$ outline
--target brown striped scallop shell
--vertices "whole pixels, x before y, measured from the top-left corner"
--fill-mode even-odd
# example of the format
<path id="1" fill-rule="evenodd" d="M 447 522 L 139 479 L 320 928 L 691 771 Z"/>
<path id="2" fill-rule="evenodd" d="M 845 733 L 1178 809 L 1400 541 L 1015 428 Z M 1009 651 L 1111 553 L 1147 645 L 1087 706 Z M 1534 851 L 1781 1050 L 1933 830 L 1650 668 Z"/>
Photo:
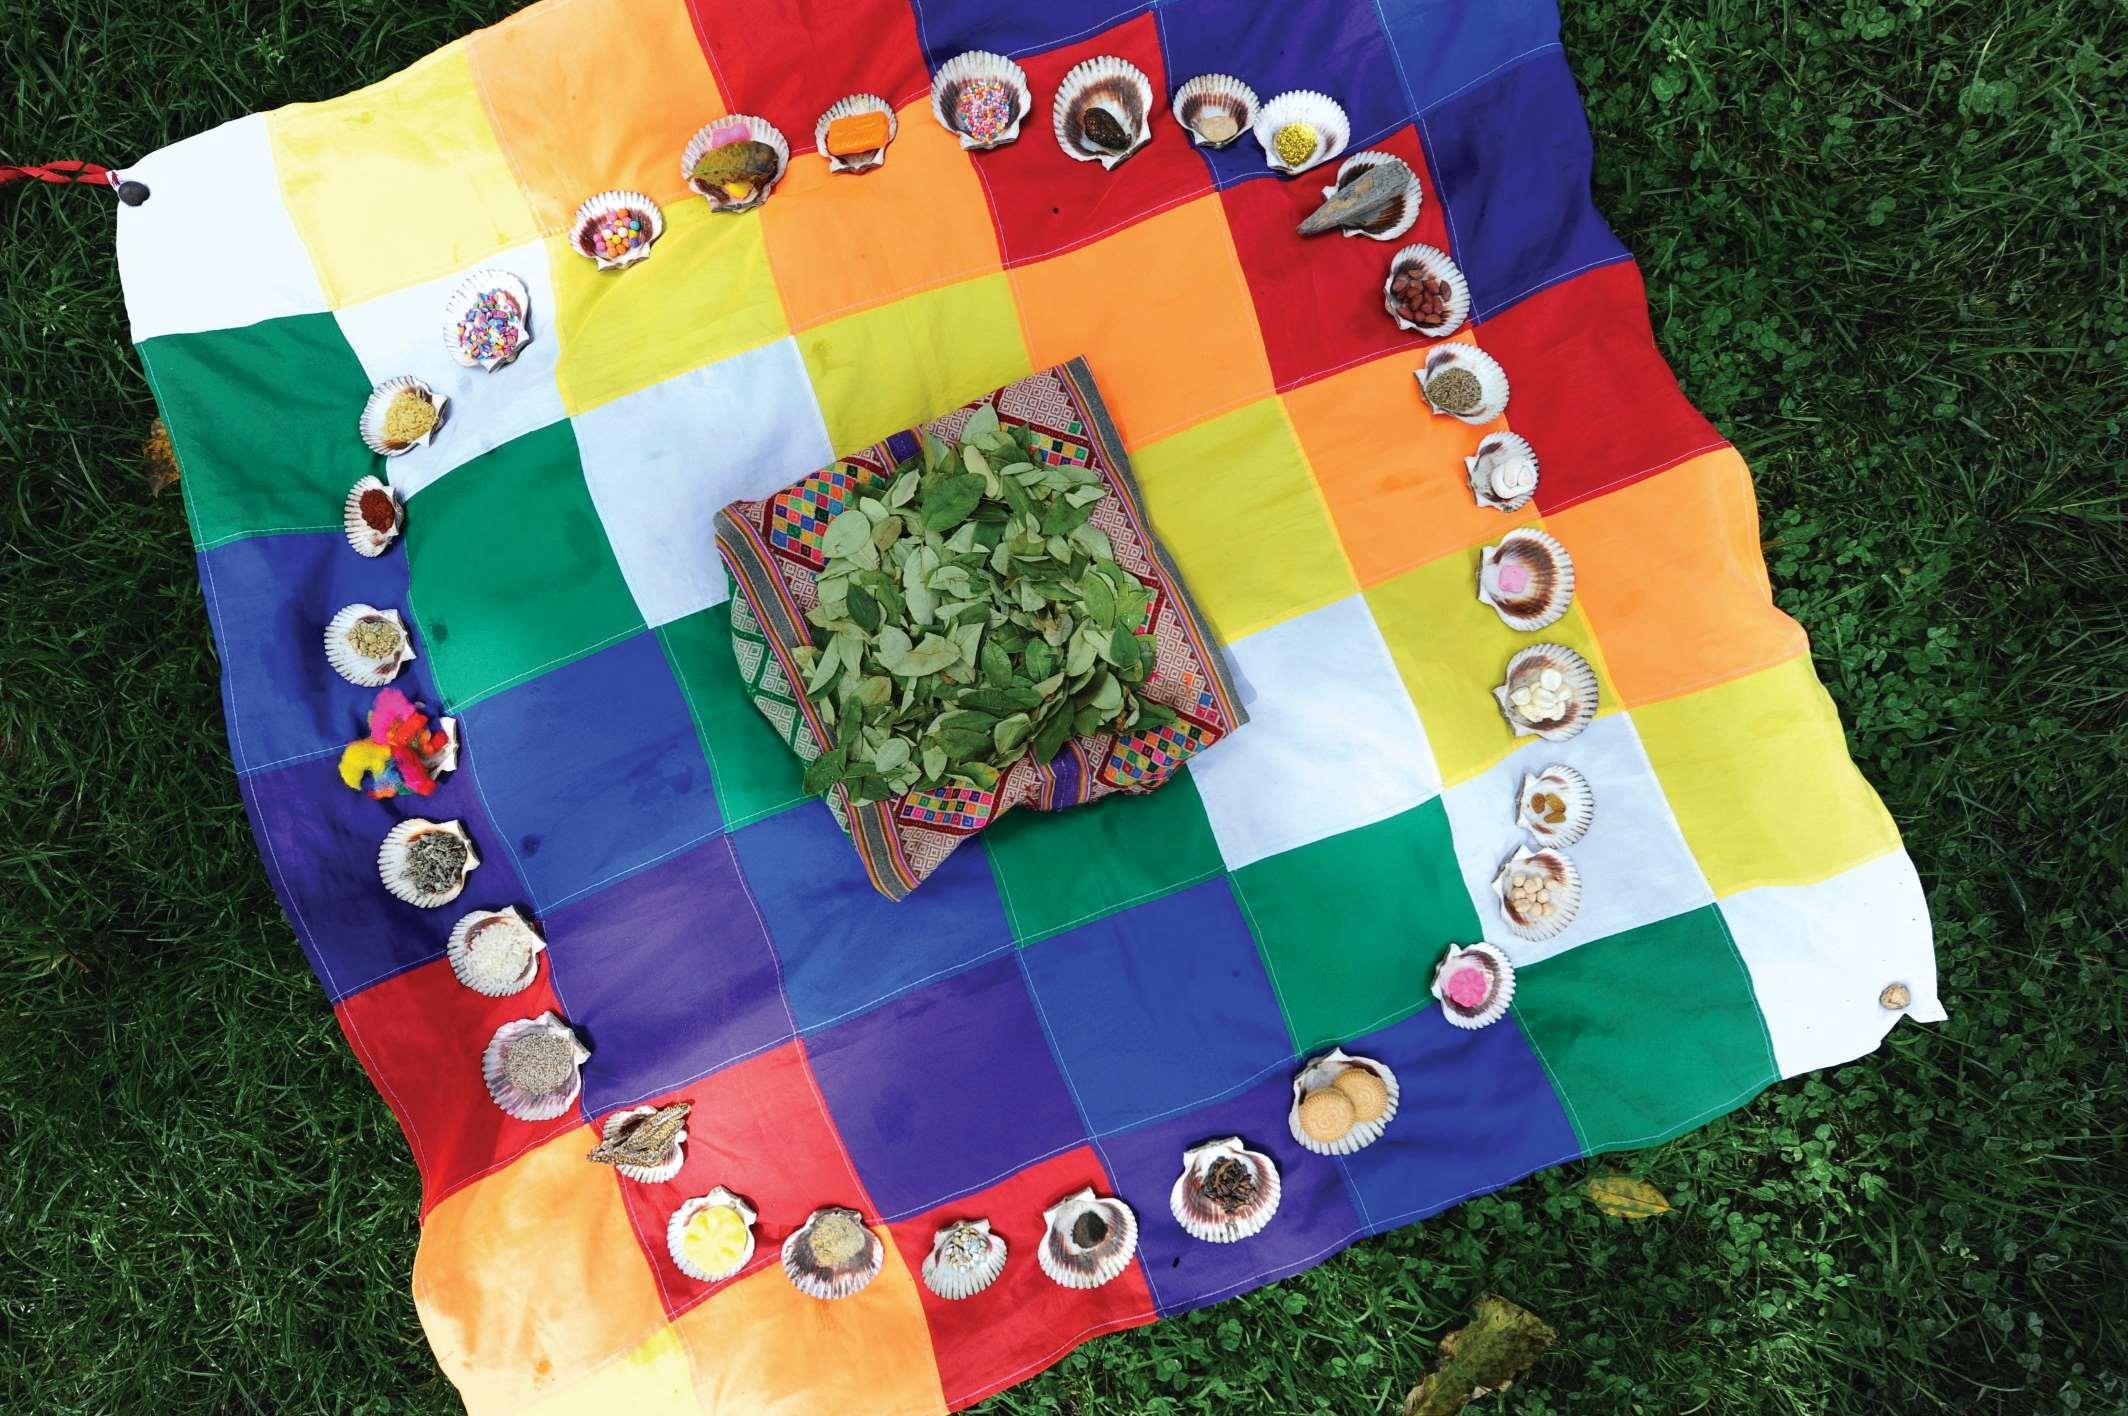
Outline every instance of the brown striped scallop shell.
<path id="1" fill-rule="evenodd" d="M 1560 620 L 1570 607 L 1575 587 L 1574 567 L 1563 545 L 1547 533 L 1533 528 L 1518 528 L 1505 534 L 1497 545 L 1482 549 L 1478 574 L 1478 599 L 1494 608 L 1508 628 L 1526 632 L 1540 630 Z"/>
<path id="2" fill-rule="evenodd" d="M 1147 143 L 1154 94 L 1149 78 L 1134 65 L 1113 56 L 1098 56 L 1082 62 L 1064 75 L 1054 100 L 1053 125 L 1056 139 L 1066 154 L 1077 160 L 1098 162 L 1110 170 Z M 1096 113 L 1103 114 L 1127 140 L 1121 148 L 1104 146 L 1089 136 L 1087 125 Z"/>

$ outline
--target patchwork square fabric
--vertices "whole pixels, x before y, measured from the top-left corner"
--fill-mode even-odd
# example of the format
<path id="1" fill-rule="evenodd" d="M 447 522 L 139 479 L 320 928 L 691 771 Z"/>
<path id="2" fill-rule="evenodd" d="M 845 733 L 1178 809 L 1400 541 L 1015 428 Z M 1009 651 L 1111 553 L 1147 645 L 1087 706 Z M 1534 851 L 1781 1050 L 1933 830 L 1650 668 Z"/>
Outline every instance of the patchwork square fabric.
<path id="1" fill-rule="evenodd" d="M 1941 1019 L 1927 903 L 1894 823 L 1859 772 L 1801 630 L 1772 601 L 1749 468 L 1682 393 L 1653 342 L 1639 270 L 1588 199 L 1592 143 L 1551 2 L 916 0 L 544 0 L 360 92 L 244 118 L 144 157 L 125 173 L 153 194 L 118 214 L 118 253 L 134 341 L 177 450 L 237 782 L 265 872 L 353 1050 L 402 1127 L 423 1188 L 411 1294 L 431 1347 L 471 1410 L 936 1413 L 977 1403 L 1092 1339 L 1242 1293 L 1552 1164 L 1674 1137 L 1791 1076 L 1868 1054 L 1900 1019 Z M 884 895 L 803 773 L 814 730 L 785 653 L 826 526 L 894 462 L 908 430 L 1012 385 L 1045 461 L 1103 467 L 1172 559 L 1154 614 L 1184 634 L 1198 679 L 1172 685 L 1173 727 L 1075 751 L 993 791 L 954 783 L 892 803 Z M 1208 72 L 1240 79 L 1261 115 L 1304 110 L 1342 149 L 1296 174 L 1275 170 L 1249 124 L 1215 147 L 1180 126 L 1175 96 Z M 1146 143 L 1112 165 L 1067 154 L 1055 100 L 1084 64 L 1146 78 Z M 1014 141 L 968 147 L 932 113 L 933 80 L 973 49 L 1011 58 L 1030 88 Z M 340 751 L 366 733 L 381 679 L 456 733 L 381 798 L 342 783 Z M 788 150 L 767 200 L 727 210 L 691 186 L 681 156 L 700 129 L 758 119 Z M 647 259 L 602 269 L 573 245 L 579 203 L 632 191 L 663 217 Z M 1296 231 L 1355 161 L 1394 159 L 1398 212 L 1376 234 Z M 516 358 L 468 365 L 440 333 L 464 288 L 523 291 Z M 425 442 L 387 458 L 357 436 L 374 386 L 405 377 L 446 401 Z M 880 165 L 840 172 L 823 156 L 818 119 L 857 94 L 894 122 Z M 1394 319 L 1392 263 L 1425 262 L 1439 323 Z M 715 531 L 730 503 L 751 569 L 735 597 Z"/>

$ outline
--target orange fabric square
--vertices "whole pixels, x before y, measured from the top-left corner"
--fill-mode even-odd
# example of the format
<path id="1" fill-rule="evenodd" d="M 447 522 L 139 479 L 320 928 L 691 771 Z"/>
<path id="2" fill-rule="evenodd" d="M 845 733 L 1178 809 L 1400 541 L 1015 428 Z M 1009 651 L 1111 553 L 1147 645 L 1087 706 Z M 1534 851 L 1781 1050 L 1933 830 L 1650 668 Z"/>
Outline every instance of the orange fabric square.
<path id="1" fill-rule="evenodd" d="M 459 1389 L 470 1411 L 512 1411 L 581 1377 L 585 1370 L 634 1350 L 666 1322 L 649 1271 L 640 1259 L 612 1169 L 587 1163 L 584 1154 L 597 1143 L 591 1127 L 578 1126 L 534 1149 L 510 1166 L 446 1198 L 426 1217 L 414 1265 L 412 1288 L 417 1311 L 439 1363 Z"/>
<path id="2" fill-rule="evenodd" d="M 1756 499 L 1743 456 L 1726 446 L 1546 518 L 1545 526 L 1565 545 L 1575 564 L 1577 595 L 1603 647 L 1608 668 L 1627 704 L 1651 703 L 1726 681 L 1807 653 L 1807 635 L 1773 603 L 1761 551 Z"/>
<path id="3" fill-rule="evenodd" d="M 1536 520 L 1534 503 L 1512 514 L 1477 504 L 1470 491 L 1464 461 L 1487 433 L 1510 426 L 1504 418 L 1479 428 L 1430 412 L 1413 377 L 1433 343 L 1414 343 L 1410 351 L 1380 358 L 1336 375 L 1289 389 L 1282 397 L 1362 587 L 1370 587 L 1439 556 L 1497 538 L 1506 528 Z M 1455 342 L 1476 343 L 1466 330 Z"/>
<path id="4" fill-rule="evenodd" d="M 689 196 L 679 169 L 682 150 L 697 128 L 728 111 L 699 46 L 685 0 L 555 0 L 528 8 L 469 39 L 473 72 L 496 133 L 543 235 L 564 232 L 584 199 L 610 189 L 635 190 L 665 205 Z"/>
<path id="5" fill-rule="evenodd" d="M 1008 272 L 1024 323 L 1031 362 L 1037 368 L 1086 356 L 1127 445 L 1136 447 L 1270 394 L 1271 377 L 1246 286 L 1219 199 L 1208 195 L 1121 229 L 1097 242 Z"/>
<path id="6" fill-rule="evenodd" d="M 801 330 L 912 294 L 999 271 L 1002 262 L 984 191 L 969 156 L 932 117 L 927 100 L 903 109 L 883 167 L 864 173 L 834 173 L 818 154 L 797 155 L 760 215 L 770 260 L 792 329 Z"/>

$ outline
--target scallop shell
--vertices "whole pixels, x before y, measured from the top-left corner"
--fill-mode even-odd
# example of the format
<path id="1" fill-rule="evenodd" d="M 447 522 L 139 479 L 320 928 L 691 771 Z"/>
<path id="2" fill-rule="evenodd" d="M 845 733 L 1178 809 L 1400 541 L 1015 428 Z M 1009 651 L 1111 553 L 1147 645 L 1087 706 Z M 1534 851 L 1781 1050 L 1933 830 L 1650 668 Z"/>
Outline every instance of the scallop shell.
<path id="1" fill-rule="evenodd" d="M 1059 1200 L 1044 1212 L 1046 1231 L 1037 1259 L 1044 1273 L 1061 1286 L 1076 1289 L 1095 1289 L 1119 1276 L 1129 1265 L 1137 1247 L 1137 1221 L 1130 1207 L 1118 1198 L 1096 1196 L 1091 1188 L 1084 1188 Z M 1083 1243 L 1073 1233 L 1082 1216 L 1096 1215 L 1105 1227 L 1100 1237 Z"/>
<path id="2" fill-rule="evenodd" d="M 443 338 L 454 359 L 463 367 L 478 366 L 489 372 L 515 359 L 532 340 L 529 294 L 522 281 L 507 271 L 492 268 L 473 272 L 464 278 L 447 299 L 442 325 Z M 462 344 L 458 331 L 460 319 L 482 295 L 491 291 L 503 291 L 513 299 L 517 307 L 521 338 L 515 350 L 506 358 L 476 358 Z"/>
<path id="3" fill-rule="evenodd" d="M 1282 1188 L 1276 1163 L 1267 1154 L 1247 1149 L 1237 1136 L 1205 1142 L 1185 1152 L 1182 1171 L 1171 1191 L 1170 1210 L 1179 1225 L 1193 1237 L 1209 1243 L 1234 1243 L 1260 1233 L 1277 1213 Z M 1230 1212 L 1206 1196 L 1202 1189 L 1213 1165 L 1221 1159 L 1232 1159 L 1252 1171 L 1256 1188 L 1240 1208 Z"/>
<path id="4" fill-rule="evenodd" d="M 684 1148 L 687 1137 L 684 1121 L 689 1104 L 681 1101 L 672 1108 L 673 1113 L 662 1125 L 678 1123 L 663 1156 L 655 1164 L 639 1164 L 616 1160 L 611 1163 L 620 1175 L 642 1184 L 658 1184 L 672 1179 L 684 1165 Z M 668 1108 L 643 1105 L 608 1116 L 601 1128 L 602 1144 L 589 1153 L 589 1159 L 606 1164 L 605 1143 L 617 1141 L 628 1128 L 646 1118 L 657 1116 Z M 645 1136 L 639 1144 L 646 1146 L 655 1144 L 655 1136 Z"/>
<path id="5" fill-rule="evenodd" d="M 1431 992 L 1440 1001 L 1444 1016 L 1451 1025 L 1466 1030 L 1483 1028 L 1499 1020 L 1509 1009 L 1515 992 L 1515 969 L 1505 953 L 1490 943 L 1481 942 L 1465 947 L 1452 944 L 1435 971 Z M 1473 958 L 1491 975 L 1492 985 L 1484 1005 L 1475 1011 L 1466 1010 L 1447 997 L 1446 982 L 1456 962 Z"/>
<path id="6" fill-rule="evenodd" d="M 1009 58 L 991 51 L 967 51 L 947 61 L 936 73 L 932 87 L 932 112 L 940 125 L 957 136 L 963 148 L 971 150 L 995 148 L 1015 140 L 1032 106 L 1032 98 L 1024 70 Z M 976 78 L 992 78 L 1002 81 L 1014 94 L 1014 112 L 1011 121 L 999 134 L 986 140 L 975 138 L 957 128 L 953 115 L 960 85 Z"/>
<path id="7" fill-rule="evenodd" d="M 1572 561 L 1562 544 L 1542 530 L 1526 527 L 1508 531 L 1498 544 L 1481 549 L 1477 583 L 1478 600 L 1491 606 L 1509 628 L 1527 633 L 1547 627 L 1565 616 L 1574 595 L 1575 575 Z"/>
<path id="8" fill-rule="evenodd" d="M 898 135 L 898 120 L 891 105 L 877 95 L 862 92 L 839 100 L 822 113 L 816 124 L 814 144 L 833 172 L 860 173 L 882 166 L 886 149 Z M 849 156 L 832 156 L 826 152 L 827 133 L 831 125 L 839 119 L 869 112 L 885 113 L 887 121 L 887 141 L 879 148 Z"/>
<path id="9" fill-rule="evenodd" d="M 1311 90 L 1297 90 L 1280 93 L 1263 104 L 1251 129 L 1271 169 L 1295 175 L 1342 154 L 1350 138 L 1350 123 L 1343 108 L 1330 96 Z M 1289 165 L 1277 154 L 1273 137 L 1279 129 L 1293 122 L 1305 122 L 1317 132 L 1316 149 L 1305 161 Z"/>
<path id="10" fill-rule="evenodd" d="M 746 1201 L 724 1187 L 718 1185 L 706 1195 L 685 1201 L 668 1220 L 667 1232 L 668 1252 L 677 1268 L 689 1277 L 706 1282 L 718 1282 L 741 1271 L 752 1258 L 756 1248 L 752 1227 L 759 1216 Z M 715 1207 L 730 1208 L 738 1214 L 747 1228 L 745 1247 L 737 1261 L 727 1269 L 713 1272 L 699 1267 L 686 1256 L 682 1242 L 688 1224 L 697 1213 Z"/>
<path id="11" fill-rule="evenodd" d="M 1465 458 L 1466 473 L 1477 504 L 1508 512 L 1519 510 L 1531 500 L 1538 482 L 1539 466 L 1534 450 L 1527 439 L 1516 433 L 1503 431 L 1490 434 L 1480 440 L 1473 454 Z"/>
<path id="12" fill-rule="evenodd" d="M 1469 284 L 1460 269 L 1446 253 L 1433 246 L 1421 243 L 1402 247 L 1393 255 L 1383 288 L 1384 308 L 1400 329 L 1417 332 L 1430 338 L 1445 338 L 1460 328 L 1468 317 L 1470 305 Z M 1391 294 L 1391 287 L 1399 272 L 1416 265 L 1434 277 L 1447 283 L 1451 291 L 1444 320 L 1439 325 L 1425 326 L 1413 324 L 1398 313 Z"/>
<path id="13" fill-rule="evenodd" d="M 988 1288 L 1002 1273 L 1008 1253 L 1004 1238 L 993 1233 L 988 1218 L 969 1221 L 953 1221 L 936 1231 L 932 1248 L 922 1263 L 921 1276 L 926 1288 L 943 1299 L 954 1300 L 969 1298 Z"/>
<path id="14" fill-rule="evenodd" d="M 383 554 L 399 536 L 404 526 L 404 509 L 385 482 L 374 476 L 364 476 L 352 486 L 345 500 L 343 510 L 343 527 L 347 540 L 356 553 L 366 558 L 374 558 Z M 363 496 L 374 490 L 393 498 L 394 517 L 392 527 L 384 532 L 371 528 L 361 514 L 360 505 Z"/>
<path id="15" fill-rule="evenodd" d="M 805 1295 L 826 1301 L 851 1296 L 866 1287 L 879 1273 L 884 1261 L 884 1247 L 876 1233 L 864 1225 L 862 1217 L 856 1210 L 829 1205 L 814 1211 L 803 1227 L 791 1234 L 782 1247 L 783 1268 L 792 1285 Z M 863 1243 L 856 1254 L 838 1263 L 827 1262 L 812 1251 L 812 1235 L 816 1227 L 833 1216 L 845 1217 L 863 1233 Z"/>
<path id="16" fill-rule="evenodd" d="M 575 1104 L 581 1092 L 581 1064 L 591 1056 L 569 1026 L 550 1010 L 534 1018 L 512 1020 L 498 1028 L 483 1051 L 482 1072 L 491 1099 L 507 1114 L 521 1121 L 545 1121 L 562 1115 Z M 507 1076 L 503 1059 L 506 1048 L 523 1034 L 540 1030 L 554 1031 L 568 1038 L 574 1058 L 569 1085 L 560 1091 L 536 1095 L 524 1092 Z"/>
<path id="17" fill-rule="evenodd" d="M 446 944 L 447 960 L 460 983 L 476 992 L 497 997 L 514 995 L 532 984 L 538 975 L 538 955 L 545 950 L 544 940 L 516 907 L 503 910 L 474 910 L 461 917 L 454 926 Z M 518 945 L 525 949 L 525 963 L 517 975 L 500 986 L 478 979 L 469 960 L 476 947 L 499 948 Z"/>
<path id="18" fill-rule="evenodd" d="M 1259 104 L 1256 93 L 1240 79 L 1226 74 L 1205 74 L 1187 81 L 1175 93 L 1172 103 L 1172 113 L 1177 123 L 1191 134 L 1196 145 L 1217 149 L 1230 146 L 1253 127 Z M 1236 133 L 1218 143 L 1208 140 L 1198 131 L 1198 118 L 1205 113 L 1223 109 L 1235 119 Z"/>
<path id="19" fill-rule="evenodd" d="M 1567 929 L 1577 915 L 1581 896 L 1581 882 L 1577 867 L 1563 852 L 1549 848 L 1534 852 L 1521 845 L 1503 865 L 1491 883 L 1510 931 L 1522 939 L 1537 940 L 1552 939 Z M 1553 913 L 1541 916 L 1525 915 L 1512 906 L 1510 889 L 1515 878 L 1533 873 L 1543 876 L 1552 894 Z"/>
<path id="20" fill-rule="evenodd" d="M 621 268 L 647 258 L 664 228 L 662 212 L 657 203 L 647 195 L 635 191 L 613 190 L 595 195 L 579 205 L 572 222 L 570 245 L 581 255 L 593 260 L 600 270 Z M 591 225 L 600 218 L 623 210 L 637 212 L 647 219 L 649 236 L 644 243 L 616 258 L 609 258 L 595 251 L 589 243 Z"/>
<path id="21" fill-rule="evenodd" d="M 373 453 L 387 457 L 394 457 L 429 443 L 441 427 L 448 399 L 419 379 L 403 375 L 388 379 L 376 385 L 366 401 L 358 425 L 361 438 Z M 385 414 L 395 399 L 403 392 L 411 390 L 430 402 L 438 420 L 430 429 L 411 441 L 393 442 L 385 437 Z M 370 529 L 357 517 L 347 523 L 351 542 L 354 538 L 354 528 L 359 525 L 366 533 Z"/>
<path id="22" fill-rule="evenodd" d="M 1053 131 L 1062 150 L 1077 161 L 1096 161 L 1109 171 L 1147 143 L 1155 95 L 1149 78 L 1133 64 L 1112 56 L 1098 56 L 1081 62 L 1063 76 L 1053 102 Z M 1080 126 L 1086 113 L 1095 108 L 1107 109 L 1131 139 L 1123 151 L 1112 151 L 1086 140 Z"/>
<path id="23" fill-rule="evenodd" d="M 1384 1063 L 1368 1058 L 1350 1055 L 1335 1047 L 1330 1052 L 1309 1061 L 1292 1079 L 1292 1100 L 1289 1110 L 1289 1130 L 1296 1142 L 1312 1152 L 1324 1155 L 1343 1155 L 1355 1152 L 1378 1140 L 1397 1113 L 1401 1089 L 1393 1071 Z M 1357 1122 L 1336 1141 L 1320 1142 L 1308 1134 L 1300 1122 L 1300 1108 L 1303 1097 L 1334 1082 L 1336 1077 L 1350 1066 L 1370 1070 L 1383 1082 L 1388 1096 L 1383 1114 L 1371 1121 Z"/>
<path id="24" fill-rule="evenodd" d="M 470 838 L 458 820 L 440 823 L 417 817 L 399 821 L 385 837 L 380 847 L 378 861 L 380 876 L 386 888 L 394 897 L 422 908 L 435 908 L 449 903 L 462 893 L 466 877 L 478 866 L 479 861 Z M 416 889 L 408 869 L 408 849 L 414 837 L 432 829 L 454 835 L 466 845 L 465 861 L 456 884 L 444 893 L 432 894 Z"/>
<path id="25" fill-rule="evenodd" d="M 1489 423 L 1503 414 L 1508 402 L 1509 386 L 1505 371 L 1495 358 L 1483 350 L 1466 343 L 1448 343 L 1435 348 L 1428 354 L 1423 367 L 1417 374 L 1421 390 L 1433 412 L 1447 415 L 1474 426 Z M 1453 413 L 1435 403 L 1429 387 L 1432 380 L 1450 367 L 1462 367 L 1477 376 L 1481 389 L 1480 405 L 1468 412 Z"/>
<path id="26" fill-rule="evenodd" d="M 753 115 L 735 114 L 717 119 L 697 130 L 683 150 L 680 166 L 683 182 L 707 202 L 714 211 L 733 213 L 750 210 L 764 203 L 788 168 L 789 145 L 782 133 L 766 120 Z M 711 143 L 711 136 L 735 124 L 744 127 L 748 139 L 761 142 L 775 150 L 777 157 L 776 173 L 744 200 L 734 201 L 719 189 L 697 180 L 693 175 L 696 165 L 704 154 L 722 143 Z M 747 140 L 727 137 L 725 142 Z"/>
<path id="27" fill-rule="evenodd" d="M 1542 847 L 1561 847 L 1575 844 L 1587 834 L 1593 820 L 1593 793 L 1585 777 L 1571 766 L 1554 764 L 1535 774 L 1525 774 L 1517 800 L 1517 823 Z M 1541 794 L 1558 798 L 1560 820 L 1550 820 L 1550 810 L 1540 811 L 1532 802 Z"/>
<path id="28" fill-rule="evenodd" d="M 1339 167 L 1334 181 L 1322 189 L 1324 204 L 1300 223 L 1299 234 L 1316 234 L 1335 228 L 1347 237 L 1364 236 L 1384 242 L 1398 239 L 1415 224 L 1424 195 L 1416 173 L 1405 160 L 1389 152 L 1372 150 L 1349 157 Z"/>
<path id="29" fill-rule="evenodd" d="M 1598 709 L 1598 686 L 1594 670 L 1579 653 L 1562 645 L 1546 643 L 1523 649 L 1510 660 L 1503 683 L 1493 691 L 1500 709 L 1517 736 L 1535 735 L 1550 741 L 1565 741 L 1585 730 Z M 1571 689 L 1571 699 L 1563 718 L 1540 724 L 1524 720 L 1510 702 L 1510 693 L 1525 678 L 1541 673 L 1545 669 L 1558 669 Z"/>
<path id="30" fill-rule="evenodd" d="M 417 657 L 403 621 L 396 610 L 386 610 L 358 602 L 344 607 L 333 616 L 325 631 L 324 644 L 329 663 L 342 678 L 360 687 L 377 688 L 389 684 L 405 666 Z M 398 630 L 400 645 L 393 655 L 383 658 L 368 657 L 358 651 L 347 637 L 357 623 L 373 619 L 387 621 Z"/>

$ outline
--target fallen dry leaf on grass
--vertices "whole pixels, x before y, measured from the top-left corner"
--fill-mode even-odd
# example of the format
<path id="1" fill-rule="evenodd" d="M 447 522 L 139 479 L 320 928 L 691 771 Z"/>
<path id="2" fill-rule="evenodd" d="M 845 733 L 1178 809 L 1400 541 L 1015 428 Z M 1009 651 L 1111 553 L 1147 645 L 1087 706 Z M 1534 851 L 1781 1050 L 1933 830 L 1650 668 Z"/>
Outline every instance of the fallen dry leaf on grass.
<path id="1" fill-rule="evenodd" d="M 1667 1212 L 1672 1208 L 1663 1193 L 1643 1179 L 1617 1174 L 1605 1174 L 1590 1178 L 1586 1188 L 1588 1196 L 1601 1212 L 1611 1217 L 1632 1220 L 1644 1220 Z"/>

